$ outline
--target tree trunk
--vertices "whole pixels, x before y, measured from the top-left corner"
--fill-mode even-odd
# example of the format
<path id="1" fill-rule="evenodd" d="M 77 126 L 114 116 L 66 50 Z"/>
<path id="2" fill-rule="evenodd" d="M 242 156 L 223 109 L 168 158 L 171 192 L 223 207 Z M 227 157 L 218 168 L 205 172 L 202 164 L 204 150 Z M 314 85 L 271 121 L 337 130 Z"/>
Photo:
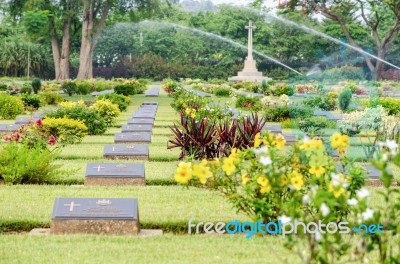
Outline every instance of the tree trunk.
<path id="1" fill-rule="evenodd" d="M 58 45 L 58 41 L 57 36 L 55 30 L 52 35 L 51 43 L 52 47 L 53 58 L 55 71 L 55 79 L 58 79 L 58 77 L 60 74 L 60 53 Z"/>
<path id="2" fill-rule="evenodd" d="M 383 61 L 377 60 L 375 66 L 375 75 L 373 79 L 377 81 L 381 80 L 383 71 L 384 69 L 384 63 L 382 62 Z M 385 58 L 386 52 L 383 48 L 379 48 L 378 52 L 377 57 L 383 59 Z"/>
<path id="3" fill-rule="evenodd" d="M 60 63 L 60 73 L 57 79 L 62 80 L 69 79 L 69 71 L 70 63 L 69 65 L 70 47 L 70 30 L 71 18 L 68 18 L 65 22 L 64 28 L 63 31 L 63 36 L 61 52 Z"/>
<path id="4" fill-rule="evenodd" d="M 80 61 L 79 70 L 77 78 L 78 80 L 91 79 L 93 78 L 93 65 L 92 67 L 93 53 L 95 48 L 99 37 L 102 31 L 111 6 L 107 1 L 102 11 L 100 19 L 96 20 L 96 14 L 94 9 L 95 1 L 93 0 L 83 0 L 83 13 L 82 32 L 82 36 L 80 54 Z M 94 27 L 95 23 L 97 24 L 95 29 Z M 99 5 L 98 1 L 96 5 Z"/>

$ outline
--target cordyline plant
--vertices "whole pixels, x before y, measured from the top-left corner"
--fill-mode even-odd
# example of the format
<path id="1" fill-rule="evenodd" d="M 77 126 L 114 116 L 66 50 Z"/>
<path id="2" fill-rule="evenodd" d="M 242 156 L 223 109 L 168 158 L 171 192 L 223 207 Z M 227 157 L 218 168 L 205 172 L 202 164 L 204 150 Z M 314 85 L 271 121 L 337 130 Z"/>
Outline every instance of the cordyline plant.
<path id="1" fill-rule="evenodd" d="M 179 147 L 181 149 L 180 160 L 187 156 L 191 156 L 196 159 L 208 158 L 212 158 L 217 157 L 218 153 L 218 135 L 216 130 L 214 121 L 205 118 L 201 120 L 197 120 L 181 112 L 180 124 L 174 124 L 171 128 L 174 135 L 174 139 L 169 140 L 168 145 L 168 149 Z"/>
<path id="2" fill-rule="evenodd" d="M 195 111 L 180 112 L 181 118 L 180 124 L 175 124 L 171 129 L 175 137 L 169 141 L 168 149 L 179 147 L 181 149 L 180 160 L 189 156 L 194 159 L 212 159 L 218 157 L 228 156 L 232 148 L 243 149 L 250 147 L 254 145 L 254 138 L 256 134 L 260 132 L 266 121 L 264 118 L 259 119 L 258 114 L 253 114 L 241 120 L 236 119 L 221 121 L 221 123 L 211 118 L 196 119 Z"/>
<path id="3" fill-rule="evenodd" d="M 218 157 L 224 156 L 228 156 L 232 148 L 245 149 L 254 145 L 254 139 L 256 134 L 260 132 L 264 126 L 266 122 L 265 118 L 260 119 L 256 113 L 252 113 L 251 115 L 246 117 L 242 120 L 227 120 L 223 123 L 218 125 L 217 129 L 219 137 L 219 142 L 221 155 Z"/>

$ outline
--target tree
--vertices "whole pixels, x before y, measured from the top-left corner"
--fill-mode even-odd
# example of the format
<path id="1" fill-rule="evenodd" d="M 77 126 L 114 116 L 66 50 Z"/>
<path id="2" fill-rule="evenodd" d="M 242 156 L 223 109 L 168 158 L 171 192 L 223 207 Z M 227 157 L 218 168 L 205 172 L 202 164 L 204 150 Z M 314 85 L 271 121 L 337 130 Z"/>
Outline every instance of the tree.
<path id="1" fill-rule="evenodd" d="M 349 43 L 355 47 L 362 49 L 360 45 L 355 40 L 349 29 L 349 25 L 353 23 L 358 23 L 362 22 L 370 31 L 375 43 L 376 55 L 379 59 L 384 59 L 387 53 L 389 52 L 392 45 L 399 33 L 400 27 L 400 1 L 396 0 L 344 0 L 340 1 L 330 0 L 291 0 L 286 3 L 286 8 L 294 8 L 300 5 L 307 14 L 320 13 L 325 17 L 334 21 L 340 26 Z M 368 56 L 364 56 L 367 65 L 372 75 L 373 79 L 380 80 L 384 67 L 384 63 L 379 60 L 375 60 Z M 259 4 L 263 0 L 256 0 L 254 4 Z"/>

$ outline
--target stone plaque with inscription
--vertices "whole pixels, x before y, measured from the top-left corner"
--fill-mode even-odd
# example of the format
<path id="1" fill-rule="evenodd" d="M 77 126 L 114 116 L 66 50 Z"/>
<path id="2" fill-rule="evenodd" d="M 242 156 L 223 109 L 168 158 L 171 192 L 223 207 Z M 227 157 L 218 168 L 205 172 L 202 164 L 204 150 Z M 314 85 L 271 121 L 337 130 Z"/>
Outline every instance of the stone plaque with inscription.
<path id="1" fill-rule="evenodd" d="M 149 124 L 129 124 L 127 125 L 123 125 L 121 130 L 123 133 L 128 132 L 151 132 L 153 127 L 153 125 Z"/>
<path id="2" fill-rule="evenodd" d="M 22 124 L 0 124 L 0 133 L 5 132 L 13 132 L 17 130 L 22 127 Z"/>
<path id="3" fill-rule="evenodd" d="M 103 155 L 105 159 L 110 159 L 117 160 L 121 159 L 128 160 L 148 160 L 149 158 L 149 150 L 148 145 L 133 145 L 113 144 L 108 144 L 104 146 L 104 155 Z"/>
<path id="4" fill-rule="evenodd" d="M 130 124 L 142 124 L 153 125 L 155 120 L 151 119 L 135 118 L 130 118 L 127 123 Z"/>
<path id="5" fill-rule="evenodd" d="M 114 143 L 124 143 L 122 144 L 128 143 L 143 144 L 147 144 L 151 143 L 151 132 L 129 132 L 127 133 L 116 133 L 114 137 Z"/>
<path id="6" fill-rule="evenodd" d="M 152 88 L 146 91 L 145 96 L 146 97 L 158 97 L 159 95 L 159 88 L 155 87 Z"/>
<path id="7" fill-rule="evenodd" d="M 264 126 L 261 130 L 261 131 L 265 131 L 265 130 L 270 132 L 276 134 L 282 133 L 282 127 L 279 125 L 264 125 Z"/>
<path id="8" fill-rule="evenodd" d="M 15 123 L 16 124 L 30 124 L 34 123 L 38 120 L 42 118 L 38 118 L 22 117 L 17 117 Z"/>
<path id="9" fill-rule="evenodd" d="M 140 232 L 139 224 L 138 201 L 134 198 L 56 198 L 53 209 L 50 232 L 54 234 L 72 234 L 76 233 L 97 234 L 122 235 L 136 235 Z"/>
<path id="10" fill-rule="evenodd" d="M 138 113 L 145 114 L 151 114 L 156 115 L 157 111 L 158 110 L 154 109 L 143 108 L 142 107 L 138 109 L 134 114 Z"/>
<path id="11" fill-rule="evenodd" d="M 126 163 L 122 164 L 114 163 L 88 163 L 86 168 L 85 185 L 145 185 L 145 173 L 144 164 L 138 164 Z"/>
<path id="12" fill-rule="evenodd" d="M 143 105 L 154 105 L 158 106 L 158 102 L 156 101 L 146 101 L 141 104 Z"/>
<path id="13" fill-rule="evenodd" d="M 288 134 L 284 133 L 281 135 L 285 138 L 286 142 L 287 145 L 291 145 L 295 143 L 297 139 L 296 136 L 297 135 L 292 134 Z"/>
<path id="14" fill-rule="evenodd" d="M 154 121 L 156 114 L 154 113 L 147 113 L 139 112 L 135 112 L 132 117 L 133 118 L 148 119 L 153 119 Z"/>

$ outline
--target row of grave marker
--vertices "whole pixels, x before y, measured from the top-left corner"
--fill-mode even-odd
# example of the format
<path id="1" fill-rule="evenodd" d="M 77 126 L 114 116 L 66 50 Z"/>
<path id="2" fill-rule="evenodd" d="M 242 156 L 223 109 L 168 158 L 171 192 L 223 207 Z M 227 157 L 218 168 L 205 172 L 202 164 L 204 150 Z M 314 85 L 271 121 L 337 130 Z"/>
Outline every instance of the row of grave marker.
<path id="1" fill-rule="evenodd" d="M 136 198 L 56 198 L 53 210 L 51 229 L 51 233 L 58 234 L 81 233 L 86 233 L 120 235 L 138 235 L 140 232 L 138 201 Z M 148 145 L 151 141 L 151 133 L 158 106 L 158 102 L 144 102 L 128 121 L 127 125 L 122 126 L 122 131 L 114 136 L 114 144 L 105 145 L 104 150 L 104 159 L 111 159 L 138 160 L 148 160 L 149 154 Z M 88 163 L 86 167 L 85 185 L 145 185 L 145 169 L 143 163 Z M 163 232 L 158 231 L 158 235 Z"/>

